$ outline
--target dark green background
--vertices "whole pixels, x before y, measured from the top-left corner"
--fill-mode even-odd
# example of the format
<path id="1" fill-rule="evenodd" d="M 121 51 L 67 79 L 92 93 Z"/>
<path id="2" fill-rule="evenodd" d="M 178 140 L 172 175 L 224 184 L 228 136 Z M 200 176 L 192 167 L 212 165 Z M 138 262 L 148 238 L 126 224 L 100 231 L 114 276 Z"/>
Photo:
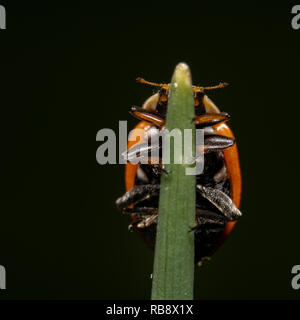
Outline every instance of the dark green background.
<path id="1" fill-rule="evenodd" d="M 103 128 L 118 129 L 118 120 L 128 120 L 131 127 L 137 122 L 128 115 L 130 105 L 139 105 L 152 93 L 152 89 L 135 83 L 135 77 L 141 76 L 154 81 L 169 82 L 176 63 L 184 61 L 190 65 L 195 84 L 210 85 L 225 81 L 231 83 L 228 88 L 211 92 L 210 96 L 222 110 L 231 113 L 231 125 L 237 137 L 243 174 L 242 218 L 231 236 L 213 258 L 196 271 L 196 298 L 207 299 L 299 299 L 300 292 L 291 288 L 291 267 L 300 263 L 299 236 L 300 221 L 298 188 L 299 170 L 298 152 L 300 48 L 300 31 L 291 30 L 291 4 L 284 0 L 280 3 L 255 1 L 247 2 L 185 1 L 179 4 L 141 2 L 139 6 L 128 4 L 121 6 L 114 2 L 110 6 L 86 2 L 65 4 L 44 1 L 39 3 L 16 1 L 7 5 L 7 31 L 0 30 L 1 158 L 1 184 L 0 263 L 7 269 L 7 291 L 0 291 L 0 298 L 18 298 L 143 299 L 150 297 L 153 254 L 136 234 L 126 231 L 130 220 L 116 211 L 114 200 L 124 192 L 124 165 L 97 165 L 95 158 L 96 150 L 99 145 L 95 140 L 97 131 Z"/>

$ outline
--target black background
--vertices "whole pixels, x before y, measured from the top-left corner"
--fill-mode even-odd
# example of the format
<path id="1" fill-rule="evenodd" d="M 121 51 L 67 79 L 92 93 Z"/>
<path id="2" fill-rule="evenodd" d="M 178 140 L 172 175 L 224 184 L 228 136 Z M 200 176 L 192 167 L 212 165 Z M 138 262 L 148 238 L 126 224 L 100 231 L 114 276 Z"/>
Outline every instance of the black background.
<path id="1" fill-rule="evenodd" d="M 146 299 L 150 297 L 153 254 L 136 234 L 127 232 L 129 218 L 120 215 L 115 208 L 114 200 L 124 192 L 124 165 L 98 165 L 94 157 L 99 144 L 95 140 L 97 131 L 103 128 L 111 128 L 118 131 L 118 120 L 128 120 L 131 127 L 137 122 L 128 115 L 130 105 L 140 105 L 152 92 L 152 88 L 136 84 L 135 79 L 139 75 L 153 81 L 168 82 L 177 63 L 183 61 L 189 64 L 195 84 L 210 85 L 225 81 L 230 83 L 229 88 L 213 91 L 209 95 L 222 110 L 231 114 L 231 126 L 234 130 L 239 148 L 243 175 L 242 217 L 231 236 L 213 258 L 196 271 L 195 297 L 203 299 L 299 299 L 300 292 L 291 288 L 291 267 L 300 263 L 299 236 L 300 218 L 298 202 L 299 161 L 298 157 L 300 32 L 291 28 L 291 8 L 296 2 L 245 2 L 187 1 L 180 3 L 142 2 L 138 5 L 94 2 L 68 3 L 17 1 L 6 4 L 7 16 L 7 30 L 0 30 L 1 157 L 1 161 L 0 262 L 7 269 L 7 291 L 0 291 L 0 298 L 37 299 Z"/>

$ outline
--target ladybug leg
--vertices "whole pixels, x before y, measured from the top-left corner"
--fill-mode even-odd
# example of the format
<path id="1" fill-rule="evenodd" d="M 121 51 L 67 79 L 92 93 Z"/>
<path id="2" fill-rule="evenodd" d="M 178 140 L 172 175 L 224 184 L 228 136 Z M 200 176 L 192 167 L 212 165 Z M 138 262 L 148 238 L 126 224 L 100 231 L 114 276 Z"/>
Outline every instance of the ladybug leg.
<path id="1" fill-rule="evenodd" d="M 222 214 L 208 210 L 197 208 L 196 211 L 196 225 L 189 230 L 195 232 L 195 261 L 199 267 L 205 259 L 209 259 L 215 247 L 217 239 L 221 236 L 224 230 L 227 220 Z"/>
<path id="2" fill-rule="evenodd" d="M 135 221 L 130 225 L 129 230 L 132 226 L 136 226 L 138 228 L 142 228 L 149 227 L 152 223 L 157 222 L 158 213 L 158 209 L 157 208 L 147 207 L 137 207 L 135 208 L 131 208 L 125 209 L 121 212 L 123 213 L 132 215 L 135 217 Z"/>
<path id="3" fill-rule="evenodd" d="M 231 198 L 225 194 L 225 193 L 220 190 L 213 188 L 209 187 L 205 187 L 199 184 L 196 187 L 197 192 L 200 193 L 201 196 L 205 198 L 211 203 L 218 209 L 222 212 L 227 221 L 232 221 L 236 220 L 242 215 L 240 211 L 235 205 Z"/>
<path id="4" fill-rule="evenodd" d="M 152 215 L 155 210 L 157 210 L 157 208 L 149 207 L 137 207 L 133 208 L 126 208 L 122 209 L 122 213 L 124 214 L 133 215 L 137 218 L 143 218 L 141 217 Z"/>
<path id="5" fill-rule="evenodd" d="M 144 228 L 148 227 L 152 224 L 157 222 L 158 213 L 158 209 L 157 208 L 149 207 L 136 207 L 134 208 L 127 208 L 123 210 L 122 211 L 123 214 L 129 214 L 134 216 L 136 220 L 136 221 L 132 223 L 129 227 L 130 230 L 134 225 L 138 228 Z"/>
<path id="6" fill-rule="evenodd" d="M 197 156 L 193 159 L 198 162 L 202 161 L 203 153 L 217 152 L 230 147 L 235 144 L 235 139 L 231 138 L 225 136 L 217 135 L 213 134 L 215 135 L 205 135 L 204 138 L 204 146 L 200 145 L 197 145 Z M 216 180 L 218 178 L 222 180 L 223 174 L 223 172 L 220 172 L 220 176 L 216 176 Z M 226 171 L 226 166 L 225 169 Z"/>
<path id="7" fill-rule="evenodd" d="M 133 163 L 140 163 L 145 164 L 158 165 L 161 163 L 161 159 L 160 154 L 161 147 L 158 140 L 158 143 L 152 143 L 148 144 L 148 142 L 139 144 L 132 146 L 129 150 L 125 151 L 123 155 L 126 160 Z"/>
<path id="8" fill-rule="evenodd" d="M 161 162 L 162 152 L 162 131 L 157 128 L 153 127 L 147 133 L 145 138 L 146 142 L 136 144 L 122 154 L 127 161 L 137 164 L 138 163 L 156 165 L 160 166 Z"/>
<path id="9" fill-rule="evenodd" d="M 212 135 L 209 134 L 204 136 L 204 151 L 205 153 L 218 151 L 221 150 L 228 148 L 234 145 L 235 141 L 235 139 L 228 137 L 214 134 Z"/>
<path id="10" fill-rule="evenodd" d="M 157 223 L 158 214 L 157 213 L 149 216 L 145 216 L 141 221 L 136 224 L 137 228 L 141 228 L 140 229 L 148 227 L 154 223 Z M 156 208 L 156 212 L 158 211 Z"/>
<path id="11" fill-rule="evenodd" d="M 196 213 L 196 225 L 190 228 L 190 231 L 194 231 L 196 233 L 215 234 L 223 231 L 227 219 L 223 216 L 217 213 L 208 210 L 204 210 L 200 209 L 197 208 Z"/>
<path id="12" fill-rule="evenodd" d="M 148 146 L 148 144 L 139 144 L 141 145 L 134 146 L 130 149 L 127 152 L 127 161 L 134 161 L 134 163 L 138 160 L 144 164 L 146 164 L 145 162 L 151 166 L 152 173 L 157 177 L 159 177 L 162 173 L 166 174 L 170 173 L 167 171 L 162 163 L 162 159 L 158 153 L 158 155 L 151 155 L 151 151 L 154 150 L 154 152 L 158 152 L 159 154 L 160 149 L 160 147 L 157 148 L 156 146 L 152 147 L 153 146 Z"/>
<path id="13" fill-rule="evenodd" d="M 152 170 L 155 175 L 155 176 L 159 177 L 162 173 L 167 174 L 169 174 L 169 171 L 165 169 L 165 168 L 163 164 L 159 164 L 157 165 L 152 165 Z"/>
<path id="14" fill-rule="evenodd" d="M 140 120 L 149 122 L 159 127 L 161 127 L 165 125 L 165 120 L 152 112 L 139 107 L 133 106 L 130 111 L 129 113 L 136 118 Z"/>
<path id="15" fill-rule="evenodd" d="M 150 198 L 153 196 L 158 196 L 160 185 L 155 185 L 150 184 L 146 185 L 139 185 L 128 191 L 121 197 L 116 201 L 116 205 L 119 210 L 124 214 L 134 215 L 136 219 L 134 223 L 129 226 L 130 230 L 134 224 L 138 228 L 144 228 L 148 227 L 152 224 L 157 222 L 158 212 L 158 208 L 146 207 L 139 207 L 129 208 L 129 206 L 132 206 L 142 201 Z"/>
<path id="16" fill-rule="evenodd" d="M 224 113 L 206 113 L 202 115 L 196 116 L 192 119 L 192 120 L 199 129 L 202 128 L 209 127 L 213 125 L 215 125 L 219 123 L 228 121 L 230 119 L 230 115 L 228 113 L 222 112 Z"/>
<path id="17" fill-rule="evenodd" d="M 145 211 L 131 212 L 131 215 L 133 215 L 135 219 L 135 221 L 131 223 L 128 227 L 128 228 L 131 232 L 134 226 L 135 227 L 141 229 L 148 227 L 154 223 L 157 223 L 158 212 L 157 208 L 152 208 L 146 207 L 148 208 L 139 208 L 142 209 L 146 209 Z M 132 210 L 135 211 L 137 210 Z"/>
<path id="18" fill-rule="evenodd" d="M 159 184 L 148 184 L 146 185 L 138 185 L 136 186 L 132 189 L 128 191 L 122 196 L 116 200 L 116 205 L 119 210 L 122 211 L 130 206 L 132 206 L 142 201 L 150 198 L 153 196 L 158 196 L 159 192 L 160 186 Z"/>

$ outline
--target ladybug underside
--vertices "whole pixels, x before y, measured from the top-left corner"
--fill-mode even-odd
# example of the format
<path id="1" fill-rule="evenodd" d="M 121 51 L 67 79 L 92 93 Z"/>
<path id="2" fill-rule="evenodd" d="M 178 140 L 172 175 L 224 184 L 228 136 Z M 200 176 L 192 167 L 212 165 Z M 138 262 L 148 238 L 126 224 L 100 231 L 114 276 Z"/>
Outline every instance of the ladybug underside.
<path id="1" fill-rule="evenodd" d="M 230 197 L 230 184 L 222 150 L 231 146 L 236 142 L 233 139 L 215 134 L 214 130 L 212 126 L 229 120 L 229 115 L 225 113 L 207 113 L 203 100 L 205 96 L 203 90 L 196 92 L 194 97 L 195 105 L 195 120 L 196 128 L 200 128 L 204 129 L 204 169 L 202 174 L 196 176 L 196 211 L 195 226 L 187 226 L 187 231 L 195 231 L 195 262 L 199 262 L 208 257 L 214 252 L 217 247 L 227 222 L 237 220 L 241 214 L 239 210 L 235 205 Z M 116 201 L 116 205 L 121 212 L 131 214 L 133 218 L 132 226 L 141 234 L 143 238 L 150 247 L 154 247 L 155 241 L 158 212 L 160 181 L 160 176 L 167 173 L 160 164 L 156 165 L 146 164 L 140 164 L 137 170 L 135 181 L 135 186 Z M 142 108 L 132 107 L 131 114 L 137 118 L 152 123 L 155 128 L 162 129 L 164 125 L 167 105 L 167 90 L 162 86 L 157 95 L 157 99 L 155 109 L 150 111 Z M 131 154 L 132 148 L 135 152 L 147 147 L 148 142 L 131 147 L 126 153 Z M 150 149 L 147 154 L 151 154 Z"/>

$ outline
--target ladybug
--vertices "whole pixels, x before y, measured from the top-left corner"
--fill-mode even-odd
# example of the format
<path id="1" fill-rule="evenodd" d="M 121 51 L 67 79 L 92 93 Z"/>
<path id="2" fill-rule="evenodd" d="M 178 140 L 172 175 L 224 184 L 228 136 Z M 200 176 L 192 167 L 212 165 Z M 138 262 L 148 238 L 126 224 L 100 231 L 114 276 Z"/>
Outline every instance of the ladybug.
<path id="1" fill-rule="evenodd" d="M 195 234 L 195 262 L 200 265 L 202 261 L 209 258 L 225 240 L 232 230 L 237 220 L 241 216 L 240 207 L 242 183 L 238 152 L 234 136 L 227 123 L 230 118 L 229 114 L 221 112 L 205 93 L 204 91 L 225 87 L 227 83 L 220 83 L 218 86 L 204 87 L 193 86 L 195 113 L 194 121 L 196 128 L 204 129 L 204 168 L 202 173 L 196 176 L 196 206 L 195 225 L 190 228 Z M 126 193 L 116 200 L 116 206 L 122 213 L 131 215 L 132 221 L 130 228 L 137 231 L 150 247 L 154 248 L 158 215 L 160 180 L 161 174 L 168 174 L 160 162 L 134 164 L 129 161 L 134 159 L 143 151 L 147 156 L 151 155 L 149 144 L 149 134 L 153 128 L 164 130 L 170 84 L 156 84 L 138 77 L 137 82 L 154 86 L 159 88 L 158 92 L 148 98 L 141 107 L 132 107 L 130 111 L 131 115 L 140 120 L 134 129 L 141 129 L 144 134 L 138 141 L 136 130 L 132 131 L 129 138 L 126 154 L 128 161 L 125 168 L 125 179 Z M 159 147 L 161 153 L 161 143 Z"/>

